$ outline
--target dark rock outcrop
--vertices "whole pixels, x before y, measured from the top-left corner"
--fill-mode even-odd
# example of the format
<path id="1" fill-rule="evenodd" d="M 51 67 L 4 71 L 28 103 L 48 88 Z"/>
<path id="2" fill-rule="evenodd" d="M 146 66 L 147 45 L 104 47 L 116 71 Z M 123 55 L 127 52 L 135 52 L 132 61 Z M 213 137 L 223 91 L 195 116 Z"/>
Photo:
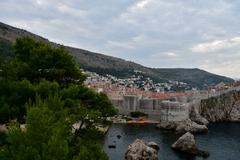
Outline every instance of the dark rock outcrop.
<path id="1" fill-rule="evenodd" d="M 201 156 L 204 157 L 208 157 L 209 155 L 210 154 L 206 151 L 199 150 L 197 146 L 196 145 L 194 138 L 194 136 L 190 133 L 188 132 L 186 133 L 182 136 L 172 145 L 172 149 L 182 152 L 187 153 L 193 155 Z"/>
<path id="2" fill-rule="evenodd" d="M 219 96 L 210 98 L 205 100 L 202 100 L 199 109 L 199 113 L 209 121 L 212 122 L 231 121 L 240 122 L 240 91 L 232 91 L 230 92 L 229 92 Z"/>
<path id="3" fill-rule="evenodd" d="M 136 139 L 133 143 L 128 146 L 128 150 L 127 151 L 125 154 L 125 159 L 128 160 L 158 160 L 157 150 L 149 146 L 143 141 L 139 139 Z M 155 142 L 154 145 L 156 144 Z M 152 145 L 152 142 L 151 143 Z"/>
<path id="4" fill-rule="evenodd" d="M 175 122 L 165 121 L 161 121 L 160 123 L 156 125 L 157 128 L 162 129 L 168 130 L 171 131 L 175 131 L 177 126 L 177 123 Z"/>
<path id="5" fill-rule="evenodd" d="M 190 110 L 190 116 L 189 114 L 190 119 L 198 124 L 202 125 L 206 125 L 206 127 L 209 123 L 209 121 L 205 118 L 201 116 L 195 106 L 192 106 Z"/>
<path id="6" fill-rule="evenodd" d="M 158 151 L 159 149 L 158 143 L 157 145 L 155 142 L 150 142 L 146 144 L 148 145 L 146 146 L 148 146 Z"/>
<path id="7" fill-rule="evenodd" d="M 173 131 L 180 134 L 183 134 L 187 132 L 196 133 L 204 133 L 208 132 L 208 129 L 206 125 L 200 125 L 194 122 L 189 119 L 187 119 L 187 120 L 179 122 L 161 122 L 161 123 L 157 125 L 157 128 L 169 130 Z"/>
<path id="8" fill-rule="evenodd" d="M 184 121 L 183 121 L 179 123 L 178 124 L 176 128 L 176 132 L 179 133 L 184 133 L 188 132 L 195 133 L 207 133 L 208 131 L 208 129 L 206 125 L 200 125 L 195 122 L 194 122 L 189 119 Z"/>

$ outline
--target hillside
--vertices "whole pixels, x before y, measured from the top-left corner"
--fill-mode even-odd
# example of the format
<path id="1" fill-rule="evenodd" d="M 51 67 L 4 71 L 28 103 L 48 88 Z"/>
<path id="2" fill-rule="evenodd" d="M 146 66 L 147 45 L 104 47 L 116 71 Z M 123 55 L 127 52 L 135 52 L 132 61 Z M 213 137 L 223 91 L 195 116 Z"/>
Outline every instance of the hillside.
<path id="1" fill-rule="evenodd" d="M 134 70 L 143 71 L 144 76 L 152 78 L 156 82 L 165 82 L 171 80 L 175 80 L 185 82 L 192 85 L 193 87 L 197 87 L 201 88 L 208 85 L 212 85 L 217 84 L 221 82 L 229 83 L 234 81 L 233 79 L 226 77 L 217 75 L 198 69 L 189 69 L 175 68 L 171 69 L 165 68 L 164 69 L 160 68 L 149 68 L 133 62 L 126 61 L 122 59 L 104 55 L 102 54 L 91 52 L 86 50 L 69 47 L 65 46 L 69 51 L 75 58 L 77 63 L 84 69 L 101 74 L 109 74 L 113 75 L 117 77 L 126 77 L 131 76 L 134 72 Z M 11 53 L 11 46 L 17 37 L 26 36 L 30 36 L 47 43 L 51 43 L 53 45 L 58 45 L 58 44 L 51 42 L 44 38 L 24 30 L 13 27 L 0 22 L 0 52 L 4 57 L 8 57 Z"/>

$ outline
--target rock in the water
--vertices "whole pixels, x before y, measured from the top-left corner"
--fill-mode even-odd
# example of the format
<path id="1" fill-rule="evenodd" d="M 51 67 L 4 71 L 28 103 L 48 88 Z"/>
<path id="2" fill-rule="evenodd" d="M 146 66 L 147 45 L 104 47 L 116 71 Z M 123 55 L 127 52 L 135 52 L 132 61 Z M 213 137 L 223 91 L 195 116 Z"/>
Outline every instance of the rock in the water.
<path id="1" fill-rule="evenodd" d="M 172 146 L 172 148 L 178 150 L 188 153 L 195 154 L 195 156 L 198 152 L 198 151 L 197 147 L 195 143 L 194 136 L 190 133 L 188 132 L 186 133 L 177 140 Z"/>
<path id="2" fill-rule="evenodd" d="M 182 136 L 172 145 L 172 149 L 176 150 L 190 154 L 204 157 L 208 157 L 209 155 L 210 154 L 206 151 L 203 151 L 198 149 L 195 142 L 194 137 L 191 133 L 188 132 L 186 133 Z"/>
<path id="3" fill-rule="evenodd" d="M 166 121 L 161 121 L 161 123 L 157 124 L 157 126 L 155 127 L 162 129 L 171 130 L 175 131 L 177 124 L 178 123 Z"/>
<path id="4" fill-rule="evenodd" d="M 184 121 L 183 121 L 179 123 L 178 124 L 176 128 L 176 132 L 179 133 L 184 133 L 188 132 L 195 133 L 204 133 L 208 132 L 208 129 L 206 125 L 200 125 L 194 122 L 189 119 Z"/>
<path id="5" fill-rule="evenodd" d="M 128 146 L 128 150 L 127 151 L 125 154 L 125 159 L 128 160 L 158 160 L 157 154 L 157 150 L 153 148 L 152 148 L 145 144 L 145 142 L 139 139 L 136 139 L 133 143 Z"/>
<path id="6" fill-rule="evenodd" d="M 157 143 L 153 142 L 150 142 L 146 145 L 158 151 L 159 149 L 159 147 Z"/>
<path id="7" fill-rule="evenodd" d="M 195 119 L 193 121 L 201 125 L 208 125 L 209 123 L 209 121 L 205 118 L 199 115 L 197 115 Z"/>
<path id="8" fill-rule="evenodd" d="M 161 122 L 161 123 L 157 125 L 157 128 L 169 130 L 175 131 L 175 132 L 184 134 L 184 133 L 188 132 L 195 133 L 204 133 L 208 132 L 208 129 L 206 125 L 200 125 L 194 122 L 189 119 L 187 119 L 187 120 L 179 122 Z"/>
<path id="9" fill-rule="evenodd" d="M 197 123 L 197 124 L 204 125 L 208 125 L 209 123 L 209 121 L 205 118 L 200 115 L 197 109 L 193 106 L 190 111 L 190 115 L 189 115 L 191 120 Z"/>

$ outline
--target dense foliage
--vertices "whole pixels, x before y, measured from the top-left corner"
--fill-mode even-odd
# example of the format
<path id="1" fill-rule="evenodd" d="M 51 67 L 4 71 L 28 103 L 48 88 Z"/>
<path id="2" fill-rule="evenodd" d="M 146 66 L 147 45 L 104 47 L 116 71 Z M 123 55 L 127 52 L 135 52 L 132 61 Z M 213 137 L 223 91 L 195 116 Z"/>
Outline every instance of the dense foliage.
<path id="1" fill-rule="evenodd" d="M 5 135 L 0 135 L 0 159 L 7 160 L 75 160 L 108 159 L 106 155 L 101 149 L 100 142 L 104 134 L 96 128 L 98 126 L 103 126 L 108 123 L 105 117 L 115 115 L 116 111 L 104 93 L 97 93 L 83 85 L 85 77 L 75 63 L 73 59 L 64 48 L 56 48 L 30 38 L 25 37 L 17 39 L 14 48 L 14 56 L 8 59 L 0 58 L 0 123 L 8 124 L 8 130 Z M 78 124 L 78 127 L 73 127 L 74 123 Z"/>
<path id="2" fill-rule="evenodd" d="M 142 112 L 136 111 L 137 112 L 132 112 L 130 113 L 131 117 L 137 118 L 140 117 L 148 117 L 148 115 Z"/>
<path id="3" fill-rule="evenodd" d="M 2 58 L 7 59 L 12 56 L 13 52 L 12 42 L 11 44 L 11 42 L 0 37 L 0 53 Z"/>

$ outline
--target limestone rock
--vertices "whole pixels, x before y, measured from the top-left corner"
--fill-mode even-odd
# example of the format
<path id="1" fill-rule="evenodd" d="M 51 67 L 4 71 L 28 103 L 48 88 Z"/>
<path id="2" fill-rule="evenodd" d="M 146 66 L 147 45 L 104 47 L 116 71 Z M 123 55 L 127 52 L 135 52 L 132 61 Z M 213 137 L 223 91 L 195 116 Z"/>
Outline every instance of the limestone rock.
<path id="1" fill-rule="evenodd" d="M 179 133 L 184 133 L 188 132 L 195 133 L 204 133 L 208 132 L 208 129 L 206 125 L 200 125 L 194 122 L 189 119 L 185 121 L 183 121 L 179 123 L 178 124 L 176 128 L 176 132 Z"/>
<path id="2" fill-rule="evenodd" d="M 189 153 L 193 154 L 197 154 L 198 152 L 198 151 L 197 147 L 195 143 L 194 136 L 190 133 L 188 132 L 186 133 L 177 140 L 172 146 L 173 149 L 180 150 L 180 151 Z"/>
<path id="3" fill-rule="evenodd" d="M 128 146 L 128 149 L 126 153 L 125 154 L 125 159 L 128 160 L 158 160 L 157 154 L 157 150 L 146 145 L 145 142 L 139 139 L 136 139 L 133 143 Z"/>
<path id="4" fill-rule="evenodd" d="M 197 109 L 193 106 L 192 107 L 190 111 L 190 116 L 189 114 L 190 119 L 198 124 L 203 125 L 208 125 L 209 123 L 209 121 L 205 118 L 200 115 Z"/>
<path id="5" fill-rule="evenodd" d="M 229 121 L 233 121 L 240 122 L 240 91 L 230 91 L 230 92 L 223 94 L 219 96 L 210 98 L 205 100 L 202 100 L 200 105 L 199 112 L 201 115 L 201 116 L 205 117 L 208 121 L 213 122 Z"/>
<path id="6" fill-rule="evenodd" d="M 209 155 L 210 154 L 206 151 L 203 151 L 198 149 L 195 142 L 194 137 L 191 133 L 188 132 L 186 133 L 182 136 L 172 145 L 172 149 L 183 152 L 190 154 L 199 156 L 208 157 Z"/>
<path id="7" fill-rule="evenodd" d="M 192 120 L 198 124 L 203 125 L 208 125 L 209 123 L 209 121 L 205 118 L 199 115 L 198 114 L 195 118 L 195 119 Z"/>
<path id="8" fill-rule="evenodd" d="M 204 133 L 208 132 L 208 129 L 206 125 L 200 125 L 194 122 L 189 119 L 187 119 L 187 120 L 179 122 L 161 122 L 161 123 L 157 125 L 157 128 L 163 129 L 170 130 L 174 131 L 178 133 L 183 133 L 183 134 L 187 132 L 196 133 Z"/>
<path id="9" fill-rule="evenodd" d="M 150 142 L 146 145 L 158 151 L 159 149 L 159 147 L 157 143 L 153 142 Z"/>
<path id="10" fill-rule="evenodd" d="M 156 127 L 162 129 L 171 130 L 175 131 L 177 124 L 176 122 L 162 121 L 158 124 L 157 125 Z"/>

